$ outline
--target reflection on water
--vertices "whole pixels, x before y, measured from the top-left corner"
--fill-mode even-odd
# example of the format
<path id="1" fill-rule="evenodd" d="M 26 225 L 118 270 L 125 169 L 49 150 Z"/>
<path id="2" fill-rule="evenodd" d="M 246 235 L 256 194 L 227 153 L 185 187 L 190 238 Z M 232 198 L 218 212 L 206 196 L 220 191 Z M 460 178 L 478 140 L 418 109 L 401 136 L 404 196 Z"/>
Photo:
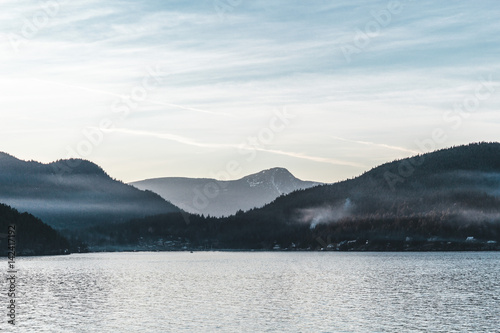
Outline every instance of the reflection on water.
<path id="1" fill-rule="evenodd" d="M 197 252 L 174 252 L 170 253 L 120 253 L 90 254 L 53 257 L 18 258 L 18 312 L 16 329 L 7 326 L 5 315 L 0 328 L 15 332 L 290 332 L 498 332 L 500 312 L 500 253 L 383 253 Z M 2 293 L 1 304 L 7 304 L 6 294 Z"/>

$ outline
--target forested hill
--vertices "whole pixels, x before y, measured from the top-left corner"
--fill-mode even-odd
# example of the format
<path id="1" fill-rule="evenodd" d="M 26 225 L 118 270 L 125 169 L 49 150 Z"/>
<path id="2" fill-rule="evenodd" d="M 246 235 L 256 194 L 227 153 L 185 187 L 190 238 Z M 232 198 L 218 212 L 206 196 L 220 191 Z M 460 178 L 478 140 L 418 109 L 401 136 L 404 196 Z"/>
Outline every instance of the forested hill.
<path id="1" fill-rule="evenodd" d="M 42 219 L 48 224 L 59 229 L 72 229 L 86 227 L 90 225 L 123 222 L 133 218 L 143 217 L 149 215 L 173 212 L 178 212 L 179 209 L 153 192 L 140 190 L 111 178 L 98 166 L 88 161 L 79 159 L 61 160 L 48 164 L 44 164 L 32 161 L 23 161 L 4 153 L 0 153 L 0 202 L 10 205 L 20 211 L 27 211 Z"/>
<path id="2" fill-rule="evenodd" d="M 281 197 L 262 209 L 262 213 L 271 213 L 283 216 L 289 219 L 297 218 L 297 213 L 307 220 L 305 212 L 300 209 L 312 209 L 310 216 L 323 221 L 336 220 L 340 217 L 359 217 L 369 215 L 390 214 L 399 216 L 428 213 L 435 211 L 483 210 L 487 208 L 495 211 L 499 209 L 500 183 L 500 143 L 477 143 L 445 149 L 384 164 L 371 170 L 356 178 L 329 185 L 320 186 Z M 313 214 L 315 208 L 323 208 L 330 210 L 332 214 Z"/>
<path id="3" fill-rule="evenodd" d="M 250 212 L 246 219 L 276 221 L 309 225 L 314 237 L 328 238 L 336 241 L 352 238 L 397 240 L 414 239 L 443 239 L 463 242 L 468 237 L 500 241 L 500 143 L 478 143 L 464 146 L 455 147 L 385 164 L 373 169 L 354 179 L 297 192 L 281 197 L 262 209 Z"/>
<path id="4" fill-rule="evenodd" d="M 16 210 L 3 204 L 0 204 L 0 235 L 1 233 L 0 242 L 2 249 L 0 253 L 5 257 L 7 254 L 7 246 L 8 240 L 7 236 L 9 232 L 16 233 L 10 237 L 15 241 L 15 247 L 16 255 L 46 255 L 65 254 L 69 253 L 70 247 L 68 240 L 42 221 L 27 213 L 20 213 Z"/>
<path id="5" fill-rule="evenodd" d="M 129 222 L 117 230 L 94 229 L 93 233 L 118 244 L 133 243 L 165 244 L 166 239 L 171 244 L 182 241 L 194 248 L 243 248 L 270 249 L 274 247 L 302 249 L 329 248 L 368 250 L 446 250 L 499 249 L 500 235 L 500 143 L 480 143 L 446 149 L 381 165 L 354 179 L 298 191 L 280 197 L 270 204 L 260 209 L 255 209 L 226 218 L 191 216 L 189 224 L 178 214 L 157 216 Z"/>

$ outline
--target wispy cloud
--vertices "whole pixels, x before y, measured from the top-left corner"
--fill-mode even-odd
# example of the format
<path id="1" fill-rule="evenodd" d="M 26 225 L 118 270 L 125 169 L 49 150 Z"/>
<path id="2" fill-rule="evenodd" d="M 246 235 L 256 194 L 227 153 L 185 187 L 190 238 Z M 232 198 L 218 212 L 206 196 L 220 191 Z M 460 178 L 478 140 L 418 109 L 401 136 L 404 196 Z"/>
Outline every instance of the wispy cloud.
<path id="1" fill-rule="evenodd" d="M 333 136 L 329 136 L 334 139 L 342 141 L 354 143 L 363 145 L 367 145 L 375 147 L 383 148 L 400 151 L 408 153 L 417 154 L 422 153 L 415 150 L 412 150 L 407 148 L 390 145 L 371 142 L 366 141 L 354 140 L 347 139 Z"/>
<path id="2" fill-rule="evenodd" d="M 204 148 L 238 148 L 238 145 L 221 143 L 214 143 L 198 142 L 195 140 L 185 137 L 168 133 L 162 133 L 147 131 L 133 130 L 122 128 L 113 128 L 105 130 L 105 132 L 110 133 L 118 133 L 137 136 L 141 136 L 150 137 L 167 140 L 175 142 L 186 145 Z"/>
<path id="3" fill-rule="evenodd" d="M 367 168 L 367 165 L 362 164 L 353 162 L 346 160 L 342 160 L 330 158 L 312 156 L 302 153 L 290 152 L 279 150 L 268 149 L 262 148 L 256 148 L 256 150 L 275 154 L 288 156 L 300 159 L 316 162 L 324 163 L 334 165 L 347 166 L 359 168 Z"/>
<path id="4" fill-rule="evenodd" d="M 251 151 L 254 150 L 278 155 L 282 155 L 304 160 L 335 165 L 350 166 L 358 168 L 365 168 L 368 166 L 358 163 L 331 158 L 312 156 L 307 154 L 266 148 L 267 147 L 255 146 L 250 146 L 239 143 L 240 144 L 222 143 L 217 143 L 197 142 L 196 140 L 182 136 L 168 133 L 162 133 L 146 131 L 133 130 L 122 128 L 111 128 L 104 131 L 108 133 L 117 133 L 140 136 L 152 137 L 171 141 L 186 145 L 197 147 L 206 148 L 227 149 L 227 148 Z"/>
<path id="5" fill-rule="evenodd" d="M 115 97 L 120 99 L 124 98 L 124 94 L 119 94 L 103 90 L 93 88 L 89 88 L 65 83 L 39 79 L 34 79 L 34 80 L 46 83 L 65 86 L 66 87 L 77 89 L 89 92 L 94 93 Z M 145 102 L 149 103 L 183 110 L 222 116 L 232 117 L 232 115 L 226 113 L 222 113 L 190 107 L 163 102 L 150 99 L 146 99 Z"/>
<path id="6" fill-rule="evenodd" d="M 159 64 L 168 76 L 129 117 L 117 126 L 129 129 L 122 141 L 107 140 L 89 157 L 109 164 L 109 172 L 122 179 L 141 178 L 132 174 L 139 155 L 157 176 L 164 172 L 160 158 L 154 148 L 158 139 L 176 142 L 167 152 L 177 158 L 168 163 L 174 174 L 188 172 L 205 176 L 221 161 L 186 162 L 181 158 L 187 146 L 224 151 L 224 157 L 230 159 L 238 142 L 259 129 L 269 126 L 270 110 L 285 106 L 295 109 L 300 119 L 278 135 L 272 146 L 259 147 L 264 157 L 253 168 L 289 161 L 302 170 L 315 170 L 304 176 L 313 180 L 333 181 L 354 175 L 374 161 L 389 160 L 416 153 L 415 141 L 430 138 L 434 128 L 444 128 L 447 139 L 439 147 L 498 138 L 495 115 L 500 105 L 500 62 L 499 58 L 500 8 L 495 0 L 486 0 L 480 4 L 464 0 L 446 3 L 427 0 L 413 1 L 385 27 L 347 64 L 339 46 L 346 43 L 353 44 L 357 33 L 364 32 L 369 21 L 377 22 L 372 13 L 385 9 L 388 2 L 366 0 L 326 2 L 245 0 L 223 21 L 209 2 L 108 0 L 63 1 L 56 15 L 15 52 L 9 40 L 11 34 L 20 35 L 23 28 L 41 8 L 39 3 L 4 0 L 0 16 L 0 74 L 1 108 L 0 139 L 13 153 L 46 160 L 46 156 L 65 157 L 67 144 L 85 140 L 82 131 L 89 126 L 97 126 L 100 119 L 110 116 L 110 105 L 141 83 L 145 68 Z M 496 92 L 465 120 L 460 131 L 450 131 L 443 122 L 443 114 L 472 94 L 481 76 L 491 75 Z M 130 155 L 129 169 L 110 162 Z M 138 137 L 151 148 L 143 149 L 134 144 Z M 39 145 L 41 132 L 44 138 L 43 146 Z"/>

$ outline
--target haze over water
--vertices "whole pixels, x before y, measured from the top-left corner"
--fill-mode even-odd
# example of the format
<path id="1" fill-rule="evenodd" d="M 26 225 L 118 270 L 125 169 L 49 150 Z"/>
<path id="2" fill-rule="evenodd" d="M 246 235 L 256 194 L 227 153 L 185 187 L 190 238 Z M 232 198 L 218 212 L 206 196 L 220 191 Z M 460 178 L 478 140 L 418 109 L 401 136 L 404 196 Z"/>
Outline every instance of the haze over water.
<path id="1" fill-rule="evenodd" d="M 313 253 L 267 252 L 165 252 L 161 253 L 116 253 L 86 254 L 52 257 L 19 258 L 18 314 L 15 332 L 281 332 L 498 332 L 500 313 L 500 253 L 346 253 L 318 252 Z"/>

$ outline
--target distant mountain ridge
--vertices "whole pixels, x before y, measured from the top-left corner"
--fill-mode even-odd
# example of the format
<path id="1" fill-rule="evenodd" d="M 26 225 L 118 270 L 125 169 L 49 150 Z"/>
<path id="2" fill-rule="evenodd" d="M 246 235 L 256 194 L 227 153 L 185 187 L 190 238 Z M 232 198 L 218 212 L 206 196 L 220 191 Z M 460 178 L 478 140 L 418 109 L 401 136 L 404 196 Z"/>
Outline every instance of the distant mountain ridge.
<path id="1" fill-rule="evenodd" d="M 103 169 L 91 162 L 79 159 L 61 160 L 47 164 L 31 161 L 23 161 L 5 153 L 0 153 L 0 202 L 9 205 L 22 212 L 26 211 L 38 217 L 51 226 L 60 229 L 71 229 L 80 228 L 95 224 L 124 222 L 130 219 L 150 215 L 174 212 L 180 212 L 179 208 L 166 201 L 156 194 L 151 192 L 138 190 L 134 187 L 115 180 L 105 173 Z"/>
<path id="2" fill-rule="evenodd" d="M 301 180 L 295 177 L 286 168 L 273 168 L 232 181 L 223 181 L 212 179 L 204 179 L 173 177 L 150 179 L 128 183 L 140 189 L 153 191 L 174 204 L 188 212 L 196 214 L 201 214 L 219 217 L 231 215 L 241 210 L 244 211 L 267 204 L 283 194 L 288 194 L 294 191 L 321 185 L 321 183 Z"/>

